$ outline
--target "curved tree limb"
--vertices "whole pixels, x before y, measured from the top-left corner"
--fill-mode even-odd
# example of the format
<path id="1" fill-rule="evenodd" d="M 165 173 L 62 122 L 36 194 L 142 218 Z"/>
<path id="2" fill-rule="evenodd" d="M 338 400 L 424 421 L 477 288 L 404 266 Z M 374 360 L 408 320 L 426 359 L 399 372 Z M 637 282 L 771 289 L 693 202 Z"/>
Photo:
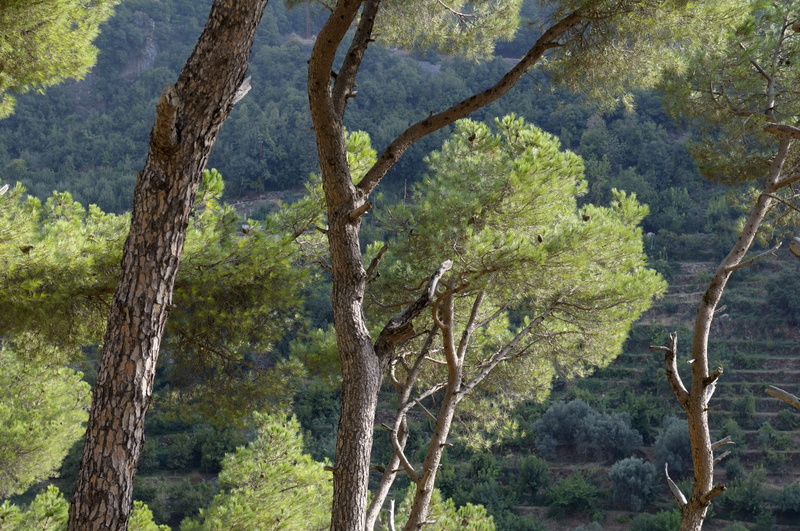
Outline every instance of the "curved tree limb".
<path id="1" fill-rule="evenodd" d="M 579 12 L 573 12 L 556 23 L 544 32 L 525 56 L 493 86 L 460 102 L 445 110 L 430 116 L 412 125 L 391 142 L 358 185 L 364 196 L 368 196 L 409 147 L 422 138 L 452 123 L 493 102 L 509 91 L 529 69 L 533 67 L 543 56 L 545 52 L 556 45 L 558 40 L 571 29 L 580 23 L 583 18 Z"/>

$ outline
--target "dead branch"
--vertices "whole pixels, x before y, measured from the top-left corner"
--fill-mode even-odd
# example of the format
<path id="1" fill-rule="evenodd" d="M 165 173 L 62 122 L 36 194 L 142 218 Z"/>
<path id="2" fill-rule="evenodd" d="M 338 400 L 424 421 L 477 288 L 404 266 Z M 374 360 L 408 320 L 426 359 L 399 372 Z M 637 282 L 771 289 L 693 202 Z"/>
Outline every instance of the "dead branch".
<path id="1" fill-rule="evenodd" d="M 725 445 L 730 444 L 736 444 L 732 440 L 730 436 L 731 435 L 726 436 L 726 437 L 715 442 L 711 445 L 711 449 L 713 450 Z"/>
<path id="2" fill-rule="evenodd" d="M 650 349 L 655 350 L 663 350 L 665 353 L 665 370 L 668 381 L 678 401 L 685 407 L 689 399 L 689 394 L 678 372 L 676 359 L 677 349 L 677 333 L 673 331 L 670 335 L 670 347 L 660 346 L 651 346 Z"/>
<path id="3" fill-rule="evenodd" d="M 441 264 L 435 273 L 430 277 L 426 291 L 413 303 L 404 310 L 391 318 L 381 332 L 375 344 L 375 352 L 381 357 L 391 358 L 396 345 L 414 335 L 413 321 L 428 305 L 434 297 L 439 282 L 443 275 L 452 268 L 453 260 L 448 260 Z"/>
<path id="4" fill-rule="evenodd" d="M 703 505 L 710 503 L 711 500 L 721 494 L 726 490 L 725 486 L 721 484 L 716 484 L 712 489 L 702 496 L 700 501 Z"/>
<path id="5" fill-rule="evenodd" d="M 678 505 L 682 508 L 687 505 L 687 500 L 685 496 L 677 485 L 670 477 L 668 473 L 668 463 L 665 462 L 665 475 L 671 492 Z"/>
<path id="6" fill-rule="evenodd" d="M 372 277 L 373 273 L 388 250 L 388 245 L 384 244 L 372 260 L 366 271 L 367 278 Z"/>
<path id="7" fill-rule="evenodd" d="M 725 272 L 729 273 L 739 269 L 743 268 L 756 262 L 769 255 L 773 255 L 782 245 L 782 241 L 775 246 L 773 248 L 763 252 L 747 260 L 735 265 L 729 266 L 724 269 Z"/>
<path id="8" fill-rule="evenodd" d="M 729 451 L 725 451 L 724 453 L 714 459 L 714 464 L 716 465 L 728 456 L 729 456 L 731 452 Z"/>
<path id="9" fill-rule="evenodd" d="M 708 387 L 712 386 L 723 372 L 723 367 L 717 367 L 712 374 L 703 381 L 704 387 Z"/>
<path id="10" fill-rule="evenodd" d="M 796 409 L 800 409 L 800 399 L 796 396 L 777 387 L 770 385 L 765 392 L 769 395 L 779 399 L 796 408 Z"/>
<path id="11" fill-rule="evenodd" d="M 437 420 L 436 416 L 435 416 L 421 403 L 419 399 L 415 399 L 415 402 L 431 420 L 435 423 Z"/>
<path id="12" fill-rule="evenodd" d="M 419 478 L 416 472 L 404 453 L 404 451 L 398 439 L 397 431 L 385 424 L 381 424 L 381 427 L 390 432 L 390 437 L 394 452 L 400 461 L 404 469 L 414 483 L 418 483 Z"/>

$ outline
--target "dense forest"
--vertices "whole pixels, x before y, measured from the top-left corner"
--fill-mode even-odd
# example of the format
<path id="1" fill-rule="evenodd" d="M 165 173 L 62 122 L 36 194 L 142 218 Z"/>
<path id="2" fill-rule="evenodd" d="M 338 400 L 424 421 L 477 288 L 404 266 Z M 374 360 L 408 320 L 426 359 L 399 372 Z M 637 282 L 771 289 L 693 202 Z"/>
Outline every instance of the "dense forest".
<path id="1" fill-rule="evenodd" d="M 714 125 L 725 119 L 683 103 L 678 72 L 648 86 L 632 86 L 611 102 L 564 80 L 556 69 L 530 69 L 505 96 L 414 142 L 387 174 L 360 217 L 359 245 L 364 257 L 366 325 L 380 347 L 386 323 L 407 315 L 417 303 L 412 332 L 392 348 L 377 398 L 369 481 L 374 529 L 394 529 L 417 516 L 419 491 L 430 491 L 426 529 L 571 530 L 672 530 L 682 524 L 675 489 L 692 493 L 693 465 L 687 418 L 663 369 L 672 331 L 680 338 L 676 375 L 690 382 L 695 317 L 729 250 L 739 243 L 754 201 L 776 196 L 753 245 L 758 259 L 734 272 L 709 325 L 708 351 L 722 371 L 708 416 L 713 442 L 729 436 L 736 444 L 714 473 L 728 489 L 713 500 L 705 529 L 792 529 L 800 517 L 800 413 L 763 393 L 769 384 L 797 393 L 800 307 L 797 258 L 775 244 L 794 235 L 793 190 L 758 191 L 760 180 L 738 175 L 776 160 L 767 141 L 741 126 Z M 252 45 L 247 75 L 252 89 L 230 110 L 195 194 L 157 366 L 133 490 L 134 506 L 128 529 L 324 529 L 330 526 L 343 370 L 334 324 L 334 260 L 327 246 L 334 223 L 329 181 L 316 150 L 320 125 L 309 111 L 309 58 L 333 8 L 324 4 L 270 2 Z M 97 63 L 84 78 L 17 95 L 13 113 L 0 124 L 0 226 L 0 315 L 3 400 L 0 407 L 0 529 L 64 529 L 84 449 L 83 434 L 137 185 L 164 86 L 174 83 L 204 27 L 211 0 L 123 0 L 99 30 Z M 417 121 L 491 86 L 535 44 L 533 33 L 520 30 L 486 57 L 432 46 L 371 45 L 365 54 L 343 120 L 349 181 L 364 184 L 394 139 Z M 781 68 L 788 69 L 797 38 L 787 15 L 755 10 L 734 35 L 743 42 L 773 18 L 783 24 Z M 545 3 L 525 1 L 519 13 L 521 29 L 549 16 Z M 735 130 L 749 151 L 708 146 Z M 450 396 L 456 396 L 442 440 L 436 440 Z M 348 60 L 342 50 L 333 61 L 344 79 Z M 725 101 L 744 105 L 742 84 Z M 430 475 L 436 489 L 420 487 Z"/>

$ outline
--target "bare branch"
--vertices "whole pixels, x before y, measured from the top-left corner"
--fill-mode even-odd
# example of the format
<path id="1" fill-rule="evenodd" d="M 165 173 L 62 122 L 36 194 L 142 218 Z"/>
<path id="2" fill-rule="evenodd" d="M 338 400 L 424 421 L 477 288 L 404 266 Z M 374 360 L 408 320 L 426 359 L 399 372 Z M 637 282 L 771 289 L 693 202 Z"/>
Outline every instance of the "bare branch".
<path id="1" fill-rule="evenodd" d="M 373 205 L 371 201 L 366 201 L 360 206 L 352 211 L 349 215 L 350 221 L 356 221 L 360 217 L 366 213 L 371 209 Z"/>
<path id="2" fill-rule="evenodd" d="M 772 83 L 773 79 L 759 63 L 753 59 L 750 59 L 750 63 L 754 66 L 761 76 L 764 77 L 767 82 Z M 738 44 L 742 50 L 746 50 L 744 44 L 740 43 Z"/>
<path id="3" fill-rule="evenodd" d="M 782 241 L 774 247 L 738 264 L 726 267 L 724 270 L 727 273 L 743 268 L 756 262 L 769 255 L 773 255 L 782 245 Z M 764 194 L 767 195 L 771 197 L 771 194 Z"/>
<path id="4" fill-rule="evenodd" d="M 399 442 L 396 430 L 390 429 L 390 438 L 396 456 L 398 457 L 403 468 L 409 476 L 414 483 L 419 483 L 419 477 L 411 464 L 405 455 L 402 447 Z"/>
<path id="5" fill-rule="evenodd" d="M 723 460 L 732 453 L 729 451 L 725 451 L 725 452 L 714 459 L 714 463 L 715 465 L 722 461 Z"/>
<path id="6" fill-rule="evenodd" d="M 419 399 L 415 399 L 415 402 L 423 411 L 433 422 L 436 422 L 437 420 L 436 416 L 431 413 L 420 401 Z"/>
<path id="7" fill-rule="evenodd" d="M 240 101 L 248 94 L 252 87 L 251 84 L 251 76 L 247 76 L 249 77 L 245 78 L 235 93 L 232 105 L 234 105 Z"/>
<path id="8" fill-rule="evenodd" d="M 395 531 L 395 524 L 394 520 L 395 510 L 395 501 L 392 497 L 389 501 L 388 520 L 388 525 L 389 531 Z"/>
<path id="9" fill-rule="evenodd" d="M 711 449 L 713 450 L 725 445 L 730 444 L 736 444 L 732 440 L 730 436 L 731 435 L 726 436 L 726 437 L 715 442 L 711 445 Z"/>
<path id="10" fill-rule="evenodd" d="M 388 250 L 388 245 L 384 244 L 372 260 L 366 271 L 367 278 L 371 277 L 385 254 Z"/>
<path id="11" fill-rule="evenodd" d="M 716 381 L 723 372 L 723 367 L 717 367 L 714 371 L 708 378 L 704 379 L 703 383 L 705 387 L 708 387 L 715 383 Z"/>
<path id="12" fill-rule="evenodd" d="M 772 194 L 761 194 L 765 196 L 773 199 L 798 212 L 800 212 L 800 209 L 783 199 Z M 784 180 L 780 181 L 783 186 L 790 184 L 800 179 L 800 172 L 790 177 L 785 178 Z M 784 181 L 786 181 L 784 185 Z"/>
<path id="13" fill-rule="evenodd" d="M 469 317 L 465 326 L 458 346 L 457 357 L 460 362 L 463 363 L 472 334 L 477 327 L 479 323 L 476 323 L 478 314 L 486 293 L 485 289 L 479 292 L 473 304 Z"/>
<path id="14" fill-rule="evenodd" d="M 413 321 L 432 300 L 441 277 L 452 268 L 452 260 L 448 260 L 441 264 L 435 273 L 430 277 L 427 288 L 421 296 L 404 310 L 392 317 L 381 332 L 375 344 L 376 354 L 381 357 L 391 358 L 395 347 L 399 342 L 413 336 Z"/>
<path id="15" fill-rule="evenodd" d="M 727 490 L 725 486 L 721 484 L 716 484 L 711 490 L 701 497 L 700 502 L 704 505 L 709 503 L 716 497 L 721 494 L 726 490 Z"/>
<path id="16" fill-rule="evenodd" d="M 678 401 L 685 407 L 689 398 L 689 394 L 678 373 L 676 357 L 677 351 L 677 333 L 673 331 L 670 335 L 670 347 L 664 347 L 663 346 L 657 347 L 651 346 L 650 349 L 655 350 L 663 350 L 665 353 L 665 370 L 668 381 Z"/>
<path id="17" fill-rule="evenodd" d="M 475 18 L 477 15 L 466 13 L 460 12 L 454 9 L 446 4 L 441 0 L 436 0 L 438 4 L 439 4 L 452 14 L 461 19 Z"/>
<path id="18" fill-rule="evenodd" d="M 765 392 L 769 395 L 779 399 L 796 408 L 796 409 L 800 409 L 800 399 L 796 396 L 777 387 L 770 385 Z"/>
<path id="19" fill-rule="evenodd" d="M 507 355 L 516 348 L 523 339 L 546 318 L 552 314 L 559 302 L 557 301 L 543 313 L 535 319 L 527 326 L 518 332 L 514 338 L 501 349 L 493 354 L 489 359 L 482 363 L 481 371 L 468 383 L 462 387 L 459 393 L 459 401 L 484 380 L 498 364 L 511 358 Z"/>
<path id="20" fill-rule="evenodd" d="M 668 463 L 665 462 L 665 474 L 667 482 L 673 497 L 680 507 L 682 508 L 687 505 L 687 500 L 685 496 L 677 485 L 670 477 L 668 473 Z"/>

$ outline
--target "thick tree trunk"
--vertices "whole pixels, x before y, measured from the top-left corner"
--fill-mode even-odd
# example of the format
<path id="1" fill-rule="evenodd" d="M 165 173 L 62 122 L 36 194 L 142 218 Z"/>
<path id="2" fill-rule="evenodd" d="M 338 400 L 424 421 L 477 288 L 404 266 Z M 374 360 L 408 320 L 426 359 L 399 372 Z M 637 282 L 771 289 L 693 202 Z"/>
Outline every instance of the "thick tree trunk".
<path id="1" fill-rule="evenodd" d="M 220 128 L 236 100 L 244 94 L 243 83 L 253 38 L 268 0 L 215 0 L 205 28 L 191 56 L 184 67 L 175 86 L 166 86 L 159 102 L 146 165 L 137 180 L 130 232 L 124 248 L 122 271 L 111 310 L 94 393 L 83 458 L 70 512 L 69 530 L 126 530 L 132 501 L 133 479 L 143 441 L 143 425 L 151 394 L 155 368 L 191 209 L 200 179 Z"/>
<path id="2" fill-rule="evenodd" d="M 327 232 L 330 249 L 333 284 L 332 300 L 337 341 L 342 369 L 342 401 L 337 441 L 331 529 L 339 531 L 363 531 L 366 524 L 369 461 L 377 394 L 388 361 L 387 350 L 372 345 L 362 310 L 367 277 L 362 258 L 359 240 L 360 216 L 370 209 L 369 196 L 388 171 L 414 142 L 493 102 L 507 92 L 563 36 L 583 20 L 579 14 L 573 12 L 546 30 L 523 59 L 492 87 L 413 125 L 392 142 L 358 185 L 354 185 L 347 165 L 343 123 L 348 98 L 352 97 L 356 78 L 364 53 L 371 42 L 373 25 L 381 0 L 339 0 L 317 38 L 309 60 L 308 93 L 327 208 L 329 226 Z M 360 10 L 361 14 L 352 41 L 338 73 L 333 70 L 336 54 Z"/>

